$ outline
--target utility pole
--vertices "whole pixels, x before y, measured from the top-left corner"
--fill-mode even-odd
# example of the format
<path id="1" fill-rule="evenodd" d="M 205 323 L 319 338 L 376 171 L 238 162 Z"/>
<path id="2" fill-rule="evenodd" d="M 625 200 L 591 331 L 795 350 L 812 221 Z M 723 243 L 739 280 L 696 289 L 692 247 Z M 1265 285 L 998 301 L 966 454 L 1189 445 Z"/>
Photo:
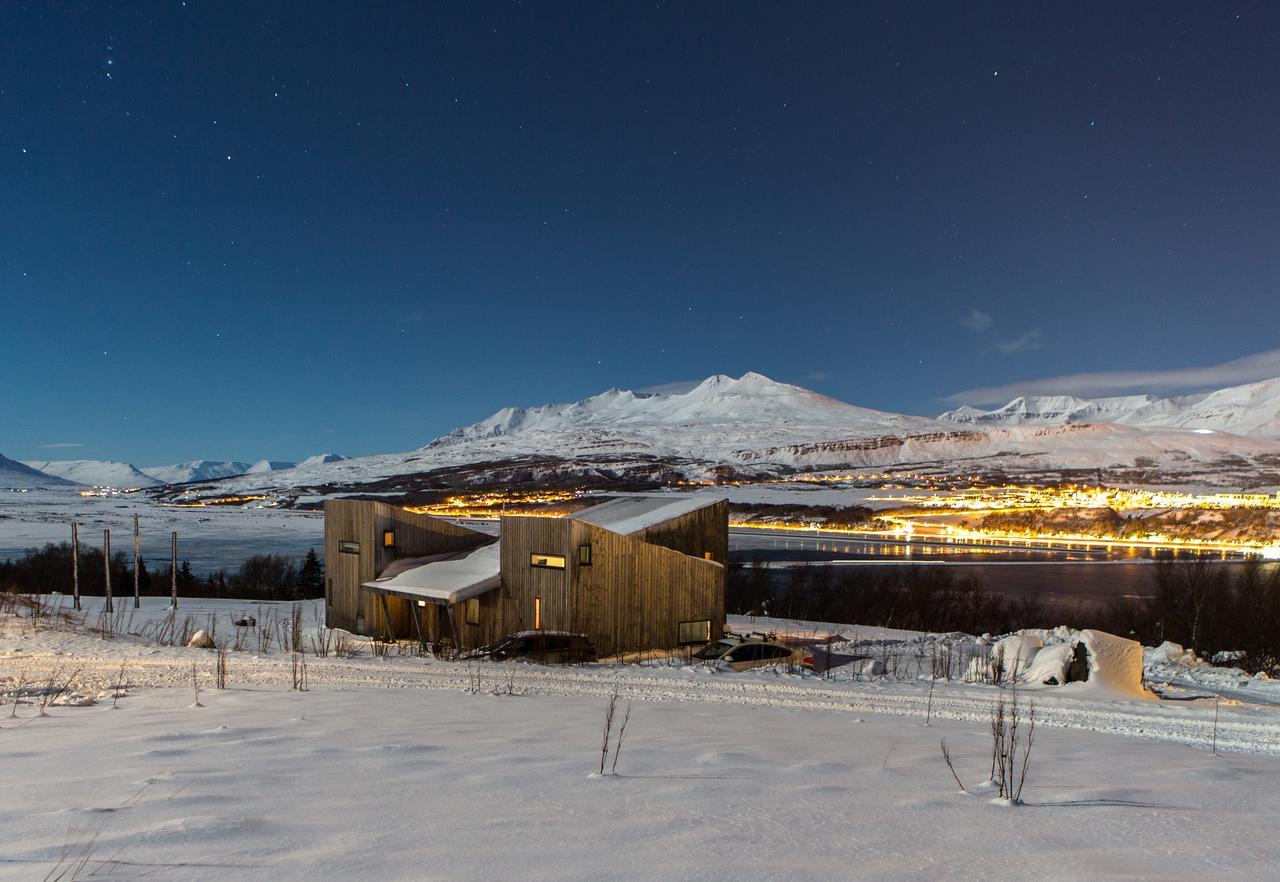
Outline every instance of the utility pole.
<path id="1" fill-rule="evenodd" d="M 104 530 L 104 582 L 105 604 L 104 608 L 107 613 L 113 612 L 113 603 L 110 574 L 111 551 L 110 550 L 110 529 Z"/>
<path id="2" fill-rule="evenodd" d="M 77 611 L 81 611 L 78 558 L 79 554 L 78 533 L 78 524 L 73 521 L 71 526 L 72 528 L 72 570 L 73 592 L 73 608 Z"/>
<path id="3" fill-rule="evenodd" d="M 177 545 L 178 533 L 175 531 L 171 533 L 171 598 L 170 609 L 177 610 Z"/>
<path id="4" fill-rule="evenodd" d="M 139 570 L 140 529 L 139 522 L 139 516 L 136 512 L 134 515 L 134 542 L 133 579 L 134 609 L 140 609 Z"/>

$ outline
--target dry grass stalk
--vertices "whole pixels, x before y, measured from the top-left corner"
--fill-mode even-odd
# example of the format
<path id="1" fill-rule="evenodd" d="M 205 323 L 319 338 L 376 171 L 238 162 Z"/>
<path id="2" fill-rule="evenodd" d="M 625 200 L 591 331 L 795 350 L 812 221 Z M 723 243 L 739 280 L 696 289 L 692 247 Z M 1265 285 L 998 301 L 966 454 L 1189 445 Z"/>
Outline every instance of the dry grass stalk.
<path id="1" fill-rule="evenodd" d="M 941 739 L 941 751 L 947 766 L 961 791 L 967 793 L 967 790 L 959 778 L 954 767 L 945 739 Z"/>
<path id="2" fill-rule="evenodd" d="M 609 699 L 604 724 L 599 771 L 599 775 L 604 775 L 608 754 L 613 725 L 619 694 L 616 687 Z"/>

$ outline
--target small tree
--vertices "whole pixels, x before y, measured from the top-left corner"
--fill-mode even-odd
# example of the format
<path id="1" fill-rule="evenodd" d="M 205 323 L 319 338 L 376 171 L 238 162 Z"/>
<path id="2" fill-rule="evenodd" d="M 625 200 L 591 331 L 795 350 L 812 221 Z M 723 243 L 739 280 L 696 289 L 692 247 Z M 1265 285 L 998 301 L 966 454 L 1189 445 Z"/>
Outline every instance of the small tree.
<path id="1" fill-rule="evenodd" d="M 298 581 L 300 598 L 311 598 L 323 596 L 324 592 L 324 578 L 323 567 L 313 547 L 308 552 L 299 573 Z"/>

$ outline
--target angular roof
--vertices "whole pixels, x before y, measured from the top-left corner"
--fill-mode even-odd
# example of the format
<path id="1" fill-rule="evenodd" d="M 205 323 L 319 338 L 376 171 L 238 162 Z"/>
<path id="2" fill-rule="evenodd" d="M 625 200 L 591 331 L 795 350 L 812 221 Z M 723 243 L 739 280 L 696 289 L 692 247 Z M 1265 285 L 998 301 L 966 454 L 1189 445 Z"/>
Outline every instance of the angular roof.
<path id="1" fill-rule="evenodd" d="M 677 495 L 617 498 L 579 512 L 569 517 L 624 535 L 633 534 L 720 502 L 720 497 L 704 494 L 695 493 Z"/>
<path id="2" fill-rule="evenodd" d="M 439 603 L 455 604 L 500 587 L 500 555 L 498 542 L 465 552 L 444 556 L 440 559 L 394 572 L 394 563 L 383 577 L 364 583 L 362 587 L 405 597 L 421 599 Z"/>

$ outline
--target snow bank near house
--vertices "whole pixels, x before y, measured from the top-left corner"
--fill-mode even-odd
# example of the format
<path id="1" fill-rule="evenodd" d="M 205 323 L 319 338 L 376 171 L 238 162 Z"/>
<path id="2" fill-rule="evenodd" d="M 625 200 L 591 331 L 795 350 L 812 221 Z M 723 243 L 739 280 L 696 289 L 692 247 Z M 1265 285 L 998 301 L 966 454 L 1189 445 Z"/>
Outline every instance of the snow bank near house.
<path id="1" fill-rule="evenodd" d="M 1039 686 L 1062 686 L 1073 692 L 1089 692 L 1105 697 L 1155 697 L 1143 687 L 1144 651 L 1138 642 L 1094 630 L 1079 631 L 1061 626 L 1052 630 L 1026 629 L 1002 638 L 995 643 L 989 659 L 974 658 L 969 667 L 969 680 L 992 681 L 997 670 L 1006 675 L 1015 674 L 1019 682 Z M 1073 671 L 1072 666 L 1077 656 L 1077 647 L 1082 647 L 1087 659 L 1087 679 L 1080 679 L 1080 670 Z"/>
<path id="2" fill-rule="evenodd" d="M 1084 687 L 1093 692 L 1108 692 L 1118 696 L 1145 697 L 1155 697 L 1143 685 L 1143 648 L 1139 642 L 1094 630 L 1084 630 L 1078 634 L 1088 653 L 1089 677 L 1088 682 L 1068 685 L 1078 688 Z"/>

